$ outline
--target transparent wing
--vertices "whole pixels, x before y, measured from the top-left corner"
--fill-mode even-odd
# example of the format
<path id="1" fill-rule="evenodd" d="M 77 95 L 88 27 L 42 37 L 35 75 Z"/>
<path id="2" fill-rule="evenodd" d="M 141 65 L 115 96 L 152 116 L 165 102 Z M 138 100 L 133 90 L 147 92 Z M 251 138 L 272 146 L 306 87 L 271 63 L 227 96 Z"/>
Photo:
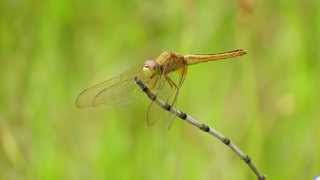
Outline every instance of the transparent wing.
<path id="1" fill-rule="evenodd" d="M 126 104 L 130 102 L 131 95 L 135 92 L 136 86 L 133 79 L 136 75 L 140 77 L 143 75 L 137 70 L 129 70 L 119 75 L 105 81 L 84 89 L 78 96 L 75 103 L 78 108 L 83 108 L 94 107 L 100 105 L 119 105 Z"/>
<path id="2" fill-rule="evenodd" d="M 176 104 L 180 89 L 186 76 L 187 70 L 187 66 L 182 67 L 184 68 L 179 69 L 171 74 L 173 76 L 169 76 L 165 77 L 164 75 L 160 76 L 154 89 L 151 88 L 157 96 L 159 98 L 165 101 L 170 105 L 175 106 Z M 169 114 L 157 105 L 152 101 L 149 105 L 146 114 L 147 125 L 150 126 L 154 125 L 159 119 L 170 119 L 169 123 L 165 123 L 165 127 L 166 125 L 169 129 L 170 128 L 172 124 L 175 117 L 175 116 L 169 113 Z"/>

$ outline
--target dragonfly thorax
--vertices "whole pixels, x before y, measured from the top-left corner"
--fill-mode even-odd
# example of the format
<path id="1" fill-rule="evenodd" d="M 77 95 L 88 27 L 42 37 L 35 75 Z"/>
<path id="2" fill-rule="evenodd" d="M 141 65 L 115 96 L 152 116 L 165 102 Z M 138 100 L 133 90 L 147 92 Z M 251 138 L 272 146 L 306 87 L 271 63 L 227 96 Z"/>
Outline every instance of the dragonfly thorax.
<path id="1" fill-rule="evenodd" d="M 154 60 L 148 60 L 146 61 L 145 62 L 143 68 L 143 72 L 145 76 L 149 77 L 153 77 L 155 75 L 160 73 L 160 65 Z"/>

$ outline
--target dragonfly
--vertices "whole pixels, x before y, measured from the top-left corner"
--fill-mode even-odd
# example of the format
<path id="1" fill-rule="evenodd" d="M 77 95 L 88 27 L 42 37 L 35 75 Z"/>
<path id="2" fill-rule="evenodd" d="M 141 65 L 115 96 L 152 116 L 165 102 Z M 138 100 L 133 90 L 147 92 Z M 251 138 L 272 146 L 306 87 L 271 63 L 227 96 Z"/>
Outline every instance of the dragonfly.
<path id="1" fill-rule="evenodd" d="M 126 104 L 128 101 L 130 92 L 134 90 L 136 85 L 133 80 L 137 77 L 145 83 L 151 91 L 152 90 L 156 95 L 166 84 L 169 88 L 169 94 L 170 98 L 168 98 L 169 103 L 172 107 L 176 103 L 180 90 L 187 74 L 187 68 L 191 65 L 237 57 L 247 54 L 246 50 L 240 49 L 220 53 L 208 54 L 181 54 L 173 52 L 162 52 L 157 58 L 146 60 L 144 63 L 133 70 L 128 70 L 105 81 L 89 87 L 80 92 L 75 103 L 78 108 L 86 108 L 95 107 L 101 105 L 107 105 Z M 174 79 L 169 75 L 176 71 L 179 78 Z"/>

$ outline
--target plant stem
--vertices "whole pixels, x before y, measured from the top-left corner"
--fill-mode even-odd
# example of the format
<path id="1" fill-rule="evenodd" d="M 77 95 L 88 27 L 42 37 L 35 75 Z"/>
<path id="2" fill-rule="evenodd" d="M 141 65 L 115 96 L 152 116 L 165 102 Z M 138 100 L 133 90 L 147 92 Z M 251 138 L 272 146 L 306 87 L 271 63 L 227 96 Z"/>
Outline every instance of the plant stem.
<path id="1" fill-rule="evenodd" d="M 182 120 L 183 120 L 194 126 L 218 139 L 223 143 L 226 145 L 242 159 L 256 175 L 258 180 L 265 180 L 266 178 L 258 169 L 252 161 L 248 155 L 247 155 L 237 146 L 228 138 L 226 137 L 218 131 L 211 127 L 201 122 L 190 115 L 187 114 L 177 109 L 156 96 L 138 77 L 135 77 L 134 80 L 135 82 L 140 88 L 148 97 L 151 101 L 153 101 L 163 109 L 173 114 Z"/>

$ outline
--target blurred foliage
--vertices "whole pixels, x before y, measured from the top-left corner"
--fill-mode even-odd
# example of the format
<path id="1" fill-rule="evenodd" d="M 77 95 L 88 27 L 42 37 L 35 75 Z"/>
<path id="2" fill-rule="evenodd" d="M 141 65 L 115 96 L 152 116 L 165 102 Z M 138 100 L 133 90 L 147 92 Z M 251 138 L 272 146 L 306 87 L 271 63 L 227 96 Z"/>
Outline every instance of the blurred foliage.
<path id="1" fill-rule="evenodd" d="M 148 101 L 145 97 L 142 102 L 119 108 L 101 108 L 81 110 L 75 108 L 74 101 L 80 90 L 89 85 L 121 72 L 125 68 L 156 56 L 165 50 L 183 53 L 213 53 L 239 48 L 247 49 L 250 54 L 238 59 L 198 65 L 190 68 L 179 98 L 178 107 L 215 127 L 229 137 L 246 152 L 269 179 L 309 179 L 320 174 L 320 121 L 319 100 L 320 78 L 320 22 L 320 0 L 286 1 L 271 0 L 267 1 L 249 0 L 228 1 L 202 0 L 125 1 L 97 0 L 86 1 L 58 0 L 1 0 L 0 6 L 0 179 L 160 179 L 256 179 L 248 167 L 224 145 L 183 122 L 176 121 L 170 131 L 159 123 L 152 127 L 146 127 L 145 116 Z M 165 124 L 166 119 L 159 119 Z"/>

